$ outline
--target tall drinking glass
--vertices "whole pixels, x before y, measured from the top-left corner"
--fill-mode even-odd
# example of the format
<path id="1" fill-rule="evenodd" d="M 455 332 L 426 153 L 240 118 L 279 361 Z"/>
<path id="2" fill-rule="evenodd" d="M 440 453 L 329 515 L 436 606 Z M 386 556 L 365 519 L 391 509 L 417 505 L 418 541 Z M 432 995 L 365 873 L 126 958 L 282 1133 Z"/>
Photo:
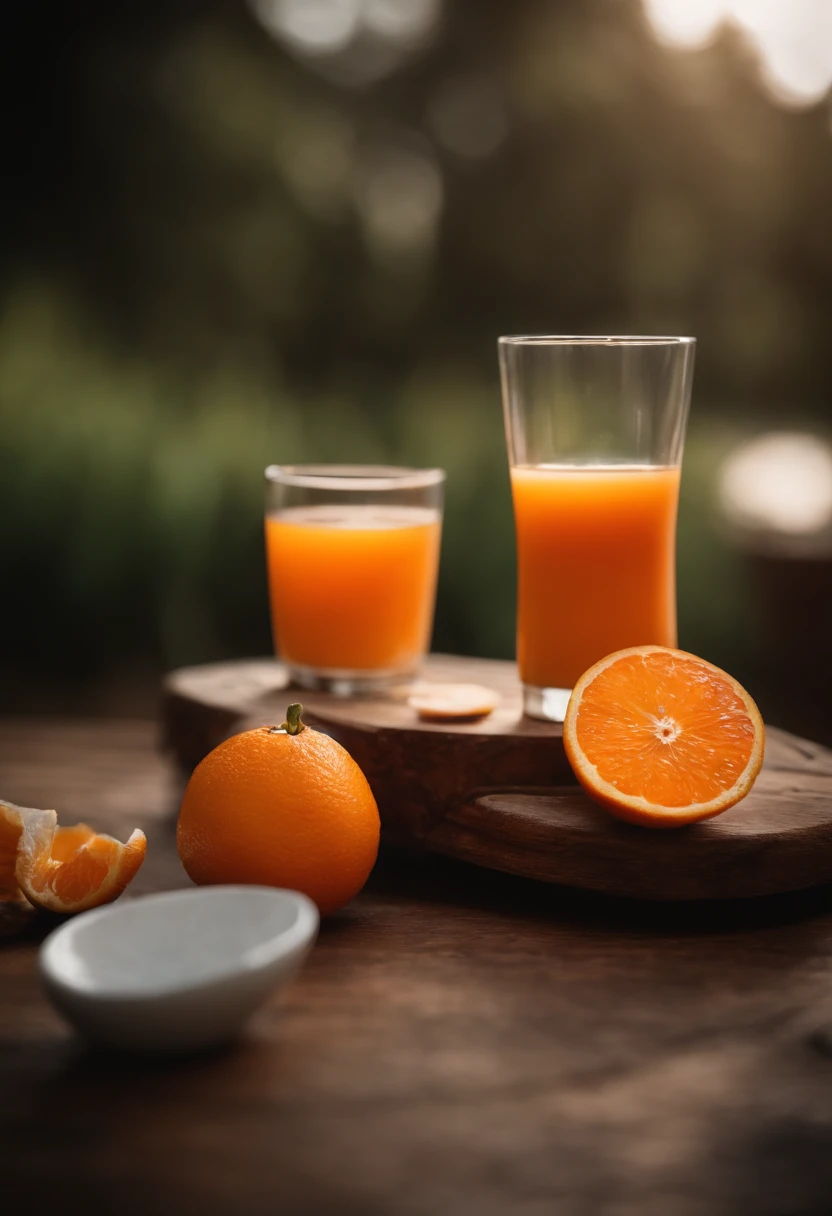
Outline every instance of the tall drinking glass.
<path id="1" fill-rule="evenodd" d="M 274 643 L 296 684 L 349 696 L 399 684 L 415 673 L 430 644 L 438 569 L 445 474 L 441 469 L 420 470 L 381 466 L 305 465 L 266 468 L 266 550 Z"/>
<path id="2" fill-rule="evenodd" d="M 521 336 L 499 338 L 498 345 L 517 542 L 518 574 L 517 656 L 527 715 L 562 722 L 572 685 L 588 667 L 615 650 L 642 644 L 677 645 L 675 545 L 681 461 L 692 379 L 695 339 L 687 337 L 599 337 Z"/>

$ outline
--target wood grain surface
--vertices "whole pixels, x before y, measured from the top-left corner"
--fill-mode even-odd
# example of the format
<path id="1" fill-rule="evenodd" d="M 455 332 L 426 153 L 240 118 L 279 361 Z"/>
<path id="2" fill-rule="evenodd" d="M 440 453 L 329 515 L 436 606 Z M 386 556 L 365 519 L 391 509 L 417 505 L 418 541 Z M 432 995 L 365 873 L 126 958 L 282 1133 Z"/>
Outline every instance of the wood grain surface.
<path id="1" fill-rule="evenodd" d="M 327 730 L 345 746 L 365 771 L 378 801 L 386 840 L 532 878 L 618 895 L 659 900 L 747 897 L 801 889 L 832 880 L 832 751 L 769 727 L 765 766 L 749 798 L 714 820 L 665 833 L 621 823 L 590 801 L 577 786 L 563 750 L 561 726 L 525 718 L 513 663 L 432 655 L 424 675 L 431 682 L 474 682 L 495 688 L 503 697 L 499 709 L 481 722 L 457 724 L 421 722 L 403 695 L 380 699 L 337 699 L 324 694 L 288 690 L 284 668 L 272 660 L 250 660 L 180 670 L 167 677 L 164 706 L 167 742 L 186 772 L 229 733 L 265 722 L 282 720 L 289 696 L 303 699 L 307 722 Z"/>
<path id="2" fill-rule="evenodd" d="M 308 965 L 284 1004 L 268 1003 L 237 1047 L 207 1056 L 159 1063 L 88 1052 L 47 1004 L 36 975 L 36 948 L 50 920 L 0 944 L 0 1209 L 5 1213 L 98 1212 L 142 1216 L 635 1216 L 823 1216 L 832 1209 L 832 891 L 726 903 L 658 905 L 584 895 L 432 856 L 416 864 L 387 850 L 366 891 L 324 927 Z M 149 859 L 135 882 L 137 893 L 186 884 L 172 845 L 178 781 L 158 753 L 152 723 L 0 722 L 0 794 L 22 804 L 50 806 L 122 835 L 138 823 L 149 833 Z"/>

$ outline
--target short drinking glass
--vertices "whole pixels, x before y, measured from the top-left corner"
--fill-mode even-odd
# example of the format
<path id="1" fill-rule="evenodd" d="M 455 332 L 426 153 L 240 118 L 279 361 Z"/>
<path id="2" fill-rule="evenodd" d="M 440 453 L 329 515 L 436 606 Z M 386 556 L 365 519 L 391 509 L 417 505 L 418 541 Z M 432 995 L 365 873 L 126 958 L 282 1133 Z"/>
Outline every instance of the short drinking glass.
<path id="1" fill-rule="evenodd" d="M 415 673 L 430 645 L 438 569 L 445 475 L 441 469 L 420 470 L 379 466 L 306 465 L 269 467 L 266 471 L 266 545 L 271 613 L 275 646 L 296 684 L 349 696 L 399 684 Z"/>
<path id="2" fill-rule="evenodd" d="M 521 336 L 499 338 L 498 346 L 517 541 L 518 575 L 517 655 L 526 714 L 561 722 L 572 686 L 588 667 L 615 650 L 643 644 L 677 645 L 675 545 L 681 458 L 691 389 L 695 340 L 688 337 L 593 337 Z"/>

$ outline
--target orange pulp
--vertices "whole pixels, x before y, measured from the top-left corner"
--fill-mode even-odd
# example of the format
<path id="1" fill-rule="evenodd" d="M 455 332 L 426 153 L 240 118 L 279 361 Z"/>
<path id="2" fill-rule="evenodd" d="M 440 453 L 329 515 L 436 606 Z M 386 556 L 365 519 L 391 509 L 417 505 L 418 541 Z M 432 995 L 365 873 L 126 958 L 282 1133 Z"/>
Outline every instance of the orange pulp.
<path id="1" fill-rule="evenodd" d="M 266 542 L 273 635 L 280 655 L 288 664 L 321 672 L 407 672 L 414 668 L 430 644 L 442 522 L 437 511 L 426 508 L 379 505 L 321 505 L 286 509 L 266 517 Z"/>
<path id="2" fill-rule="evenodd" d="M 525 684 L 543 688 L 571 688 L 586 669 L 608 654 L 627 647 L 650 644 L 675 647 L 677 643 L 675 583 L 675 541 L 680 472 L 679 468 L 642 466 L 516 467 L 511 472 L 518 550 L 518 620 L 517 653 L 521 678 Z"/>

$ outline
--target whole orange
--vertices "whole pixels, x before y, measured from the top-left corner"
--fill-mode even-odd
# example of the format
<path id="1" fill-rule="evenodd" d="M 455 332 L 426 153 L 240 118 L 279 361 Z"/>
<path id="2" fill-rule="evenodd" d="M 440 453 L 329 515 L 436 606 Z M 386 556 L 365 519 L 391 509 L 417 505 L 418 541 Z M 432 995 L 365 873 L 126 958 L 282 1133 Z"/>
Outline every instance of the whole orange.
<path id="1" fill-rule="evenodd" d="M 229 738 L 206 756 L 193 772 L 183 798 L 177 826 L 177 847 L 185 870 L 196 884 L 244 883 L 277 886 L 301 891 L 314 900 L 323 916 L 332 913 L 349 901 L 365 884 L 378 854 L 380 823 L 376 802 L 363 772 L 343 747 L 326 735 L 303 725 L 300 719 L 301 705 L 292 705 L 282 727 L 261 726 Z"/>

